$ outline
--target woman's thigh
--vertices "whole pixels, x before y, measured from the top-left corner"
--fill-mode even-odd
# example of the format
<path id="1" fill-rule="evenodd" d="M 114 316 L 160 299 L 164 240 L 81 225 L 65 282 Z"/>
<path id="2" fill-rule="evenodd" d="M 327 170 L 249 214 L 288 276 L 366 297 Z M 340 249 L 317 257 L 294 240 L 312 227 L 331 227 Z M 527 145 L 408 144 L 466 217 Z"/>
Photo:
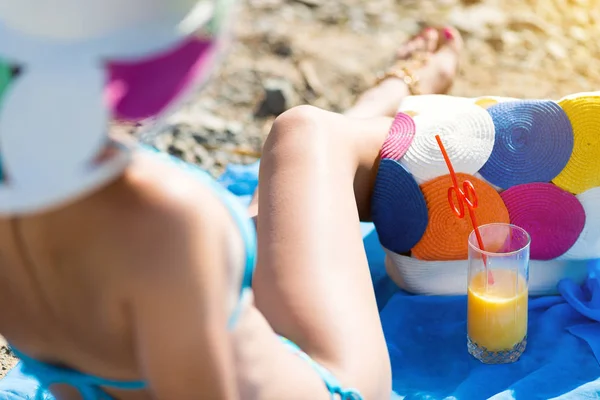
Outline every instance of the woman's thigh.
<path id="1" fill-rule="evenodd" d="M 359 388 L 369 398 L 390 395 L 390 364 L 379 317 L 360 229 L 360 218 L 369 218 L 370 199 L 378 161 L 379 150 L 389 130 L 391 119 L 357 120 L 309 107 L 301 107 L 285 113 L 275 123 L 265 145 L 260 174 L 258 232 L 259 257 L 254 286 L 257 305 L 275 331 L 293 341 L 312 357 L 337 373 L 343 384 Z"/>

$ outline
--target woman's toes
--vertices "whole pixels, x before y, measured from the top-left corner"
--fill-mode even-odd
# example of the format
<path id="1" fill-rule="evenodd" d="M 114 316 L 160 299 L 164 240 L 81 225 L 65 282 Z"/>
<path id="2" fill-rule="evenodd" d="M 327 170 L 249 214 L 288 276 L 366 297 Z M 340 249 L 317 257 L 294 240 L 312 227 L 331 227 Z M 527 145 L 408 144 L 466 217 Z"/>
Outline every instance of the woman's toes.
<path id="1" fill-rule="evenodd" d="M 405 60 L 409 59 L 416 53 L 420 52 L 427 51 L 429 46 L 429 38 L 425 34 L 426 31 L 422 31 L 417 35 L 414 36 L 398 49 L 396 53 L 396 59 L 401 60 Z"/>
<path id="2" fill-rule="evenodd" d="M 435 52 L 438 48 L 439 42 L 439 31 L 433 28 L 426 28 L 423 34 L 426 44 L 425 43 L 425 48 L 427 52 L 431 53 Z"/>
<path id="3" fill-rule="evenodd" d="M 426 39 L 424 35 L 424 33 L 420 33 L 415 39 L 411 41 L 411 45 L 412 53 L 417 52 L 425 51 L 426 49 Z"/>
<path id="4" fill-rule="evenodd" d="M 442 46 L 446 46 L 457 54 L 462 50 L 463 44 L 462 38 L 459 32 L 455 28 L 449 27 L 444 27 L 438 34 L 442 35 L 443 40 L 440 41 Z"/>

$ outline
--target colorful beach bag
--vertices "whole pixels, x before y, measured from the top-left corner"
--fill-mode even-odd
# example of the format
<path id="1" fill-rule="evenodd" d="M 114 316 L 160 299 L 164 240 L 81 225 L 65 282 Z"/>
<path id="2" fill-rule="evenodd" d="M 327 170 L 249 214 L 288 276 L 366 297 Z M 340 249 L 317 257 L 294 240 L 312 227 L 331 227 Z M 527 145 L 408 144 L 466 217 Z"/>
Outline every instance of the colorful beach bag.
<path id="1" fill-rule="evenodd" d="M 467 238 L 473 228 L 469 218 L 457 218 L 448 204 L 448 189 L 452 182 L 435 136 L 440 135 L 460 181 L 469 180 L 474 185 L 479 201 L 475 214 L 480 225 L 499 222 L 514 224 L 527 230 L 531 236 L 530 294 L 557 294 L 557 283 L 565 277 L 581 283 L 587 275 L 587 266 L 590 260 L 600 259 L 600 92 L 575 94 L 559 100 L 522 100 L 489 96 L 472 99 L 440 95 L 411 96 L 403 102 L 381 150 L 381 162 L 375 186 L 372 205 L 373 220 L 386 255 L 386 268 L 389 275 L 402 289 L 419 294 L 466 294 L 467 276 Z"/>

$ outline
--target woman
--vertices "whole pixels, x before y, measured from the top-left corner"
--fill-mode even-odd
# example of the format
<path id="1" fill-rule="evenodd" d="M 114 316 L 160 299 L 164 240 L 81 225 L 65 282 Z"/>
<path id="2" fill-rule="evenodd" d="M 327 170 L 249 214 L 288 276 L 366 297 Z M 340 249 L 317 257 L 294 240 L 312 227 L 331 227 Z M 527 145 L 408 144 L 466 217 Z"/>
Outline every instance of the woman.
<path id="1" fill-rule="evenodd" d="M 23 69 L 4 95 L 0 119 L 0 147 L 4 181 L 0 189 L 0 330 L 28 369 L 59 399 L 201 399 L 390 399 L 391 371 L 360 234 L 359 219 L 369 219 L 369 202 L 380 149 L 391 123 L 391 116 L 404 96 L 417 89 L 407 71 L 392 70 L 344 116 L 308 107 L 292 109 L 277 118 L 266 143 L 260 170 L 257 265 L 250 291 L 256 245 L 254 229 L 233 200 L 205 174 L 152 152 L 132 146 L 127 138 L 102 138 L 109 117 L 150 118 L 178 101 L 192 74 L 198 83 L 221 43 L 222 18 L 229 11 L 206 1 L 106 1 L 101 4 L 58 0 L 50 4 L 24 0 L 0 6 L 0 54 Z M 422 93 L 445 91 L 455 71 L 460 42 L 457 31 L 428 29 L 400 49 L 399 60 L 411 59 L 416 53 L 432 55 L 417 72 Z M 189 34 L 204 31 L 199 39 Z"/>

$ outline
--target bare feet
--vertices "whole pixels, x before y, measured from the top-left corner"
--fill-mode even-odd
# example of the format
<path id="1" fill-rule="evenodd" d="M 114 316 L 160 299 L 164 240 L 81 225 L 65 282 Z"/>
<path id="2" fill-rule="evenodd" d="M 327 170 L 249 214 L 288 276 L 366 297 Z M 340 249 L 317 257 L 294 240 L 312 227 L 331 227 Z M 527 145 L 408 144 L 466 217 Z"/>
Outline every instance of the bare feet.
<path id="1" fill-rule="evenodd" d="M 366 118 L 380 116 L 394 116 L 402 100 L 417 91 L 421 94 L 439 94 L 446 93 L 450 88 L 457 72 L 459 55 L 463 45 L 460 35 L 455 29 L 446 27 L 441 29 L 427 28 L 407 42 L 399 49 L 396 55 L 398 66 L 404 67 L 411 72 L 412 76 L 418 80 L 417 84 L 410 87 L 405 81 L 396 77 L 389 77 L 360 96 L 354 107 L 345 112 L 347 116 Z"/>

